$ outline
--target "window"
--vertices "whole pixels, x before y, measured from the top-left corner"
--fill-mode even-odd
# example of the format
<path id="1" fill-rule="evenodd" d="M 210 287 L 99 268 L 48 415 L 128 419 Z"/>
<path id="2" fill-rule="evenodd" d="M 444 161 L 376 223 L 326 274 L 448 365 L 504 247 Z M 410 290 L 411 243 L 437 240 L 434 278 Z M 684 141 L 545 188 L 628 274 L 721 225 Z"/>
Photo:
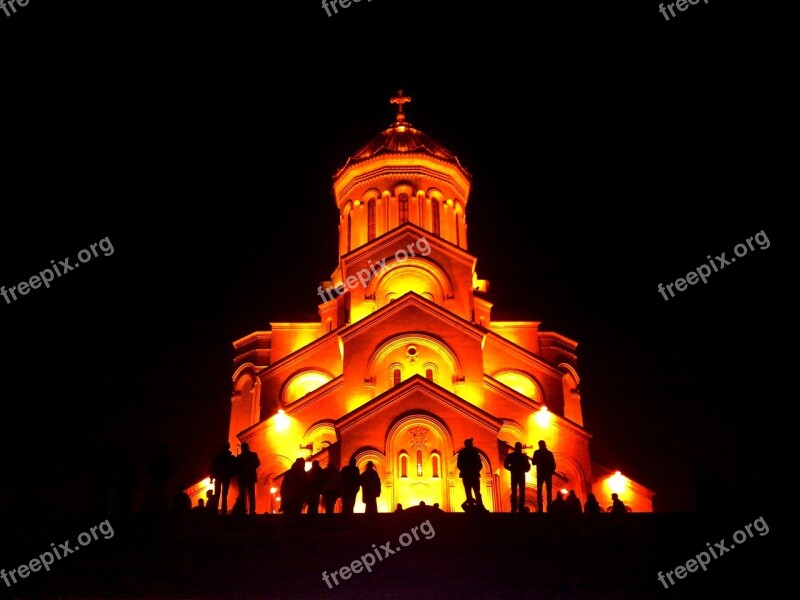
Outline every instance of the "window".
<path id="1" fill-rule="evenodd" d="M 425 375 L 426 379 L 433 381 L 433 370 L 429 368 L 427 370 L 426 368 Z"/>
<path id="2" fill-rule="evenodd" d="M 351 212 L 348 212 L 347 217 L 347 251 L 349 252 L 352 247 L 352 223 Z"/>
<path id="3" fill-rule="evenodd" d="M 421 477 L 423 473 L 422 452 L 419 448 L 416 452 L 417 470 L 417 476 Z"/>
<path id="4" fill-rule="evenodd" d="M 409 218 L 409 196 L 405 193 L 401 193 L 398 200 L 399 208 L 399 223 L 402 224 L 408 222 Z"/>
<path id="5" fill-rule="evenodd" d="M 433 199 L 431 204 L 432 210 L 432 230 L 435 235 L 440 236 L 440 203 L 438 199 Z"/>
<path id="6" fill-rule="evenodd" d="M 407 467 L 408 457 L 404 455 L 400 458 L 401 473 L 401 477 L 406 478 L 407 476 Z"/>
<path id="7" fill-rule="evenodd" d="M 376 236 L 376 204 L 375 199 L 370 199 L 367 204 L 368 222 L 368 240 L 373 240 Z"/>
<path id="8" fill-rule="evenodd" d="M 437 454 L 433 454 L 431 458 L 432 474 L 433 477 L 438 478 L 439 476 L 439 457 Z"/>
<path id="9" fill-rule="evenodd" d="M 401 381 L 401 374 L 400 369 L 395 369 L 393 372 L 393 385 L 398 385 Z"/>

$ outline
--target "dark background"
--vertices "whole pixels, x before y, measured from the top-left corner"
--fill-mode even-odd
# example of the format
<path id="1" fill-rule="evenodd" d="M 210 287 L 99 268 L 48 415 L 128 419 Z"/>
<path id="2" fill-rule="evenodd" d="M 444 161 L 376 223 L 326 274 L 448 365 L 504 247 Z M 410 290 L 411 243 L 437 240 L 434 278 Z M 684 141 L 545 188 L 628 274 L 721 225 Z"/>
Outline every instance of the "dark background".
<path id="1" fill-rule="evenodd" d="M 478 276 L 490 280 L 495 319 L 531 319 L 578 342 L 584 418 L 595 459 L 656 491 L 656 511 L 692 511 L 709 501 L 764 511 L 783 509 L 791 378 L 789 316 L 794 251 L 790 213 L 785 208 L 790 88 L 780 16 L 766 5 L 702 2 L 666 23 L 655 2 L 506 4 L 365 0 L 328 19 L 317 2 L 136 4 L 31 2 L 10 19 L 0 12 L 3 147 L 0 232 L 0 284 L 9 287 L 108 235 L 115 250 L 8 305 L 0 298 L 0 392 L 2 396 L 0 505 L 7 515 L 31 511 L 73 515 L 90 508 L 99 464 L 129 462 L 141 485 L 147 462 L 162 445 L 173 460 L 172 484 L 189 484 L 205 476 L 209 459 L 227 432 L 234 340 L 275 321 L 316 319 L 316 288 L 335 268 L 337 223 L 330 178 L 352 153 L 394 120 L 389 97 L 400 87 L 414 98 L 406 110 L 409 121 L 454 152 L 474 177 L 467 213 L 469 250 L 478 257 Z M 763 229 L 771 242 L 665 303 L 657 283 L 669 283 Z"/>

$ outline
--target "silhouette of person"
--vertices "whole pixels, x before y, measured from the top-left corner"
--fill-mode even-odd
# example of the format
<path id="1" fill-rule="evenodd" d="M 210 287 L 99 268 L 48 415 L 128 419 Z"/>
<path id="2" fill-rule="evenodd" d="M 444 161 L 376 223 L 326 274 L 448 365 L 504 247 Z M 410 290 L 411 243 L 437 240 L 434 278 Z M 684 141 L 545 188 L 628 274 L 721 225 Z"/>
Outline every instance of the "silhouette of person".
<path id="1" fill-rule="evenodd" d="M 599 514 L 603 512 L 602 508 L 593 493 L 587 495 L 587 500 L 584 505 L 584 513 L 589 514 Z"/>
<path id="2" fill-rule="evenodd" d="M 548 509 L 548 513 L 552 513 L 555 517 L 563 517 L 568 515 L 569 508 L 566 503 L 565 494 L 560 491 L 556 495 L 555 499 L 553 499 L 549 508 Z"/>
<path id="3" fill-rule="evenodd" d="M 553 453 L 548 449 L 544 440 L 540 440 L 538 443 L 539 448 L 534 452 L 531 462 L 537 469 L 537 488 L 538 492 L 537 505 L 538 512 L 543 512 L 544 508 L 544 501 L 543 494 L 545 486 L 546 488 L 546 505 L 549 513 L 552 500 L 552 478 L 556 468 L 556 463 Z"/>
<path id="4" fill-rule="evenodd" d="M 582 514 L 583 508 L 581 502 L 574 489 L 569 491 L 569 492 L 566 498 L 566 503 L 567 513 L 571 516 Z"/>
<path id="5" fill-rule="evenodd" d="M 308 507 L 307 514 L 318 514 L 320 501 L 324 479 L 324 472 L 320 464 L 319 460 L 313 460 L 311 469 L 306 472 L 307 482 L 306 490 L 308 495 L 305 501 Z"/>
<path id="6" fill-rule="evenodd" d="M 361 485 L 360 473 L 356 463 L 356 459 L 352 457 L 347 465 L 341 469 L 340 473 L 342 480 L 342 514 L 353 514 L 356 498 Z"/>
<path id="7" fill-rule="evenodd" d="M 322 486 L 322 496 L 326 514 L 333 514 L 335 510 L 335 505 L 337 500 L 342 494 L 342 479 L 338 468 L 332 461 L 323 470 L 324 476 Z"/>
<path id="8" fill-rule="evenodd" d="M 296 516 L 301 514 L 304 503 L 307 497 L 307 481 L 305 469 L 305 458 L 299 457 L 295 461 L 291 467 L 285 474 L 282 481 L 280 493 L 281 497 L 281 511 L 286 515 Z"/>
<path id="9" fill-rule="evenodd" d="M 172 511 L 176 514 L 187 514 L 192 508 L 191 498 L 183 489 L 180 485 L 176 485 L 176 491 L 172 501 Z"/>
<path id="10" fill-rule="evenodd" d="M 444 513 L 444 511 L 440 508 L 440 504 L 437 502 L 433 504 L 432 508 L 432 512 L 437 513 Z"/>
<path id="11" fill-rule="evenodd" d="M 375 469 L 373 461 L 368 461 L 364 471 L 360 474 L 360 482 L 362 494 L 362 501 L 365 506 L 365 514 L 375 514 L 378 512 L 377 505 L 377 499 L 381 494 L 381 482 L 380 477 Z"/>
<path id="12" fill-rule="evenodd" d="M 619 497 L 617 493 L 612 493 L 611 497 L 612 499 L 612 504 L 610 508 L 610 512 L 615 515 L 627 513 L 627 508 L 623 502 Z"/>
<path id="13" fill-rule="evenodd" d="M 228 510 L 228 496 L 231 478 L 236 474 L 237 467 L 236 458 L 230 450 L 230 443 L 226 442 L 223 448 L 212 458 L 211 473 L 211 477 L 215 487 L 215 496 L 216 496 L 223 515 L 227 514 Z"/>
<path id="14" fill-rule="evenodd" d="M 516 442 L 514 451 L 507 456 L 504 462 L 504 467 L 511 472 L 511 512 L 521 511 L 525 504 L 525 474 L 530 471 L 531 466 L 529 457 L 522 450 L 522 442 Z"/>
<path id="15" fill-rule="evenodd" d="M 216 495 L 213 489 L 208 489 L 206 492 L 206 501 L 205 503 L 207 511 L 213 515 L 216 515 L 218 510 L 218 500 Z"/>
<path id="16" fill-rule="evenodd" d="M 252 515 L 256 514 L 256 494 L 255 490 L 257 481 L 257 470 L 260 465 L 260 460 L 257 453 L 251 451 L 248 443 L 243 443 L 241 447 L 243 451 L 236 457 L 237 465 L 237 475 L 239 487 L 239 494 L 245 513 L 249 512 Z"/>
<path id="17" fill-rule="evenodd" d="M 482 463 L 478 449 L 473 446 L 473 438 L 468 438 L 464 440 L 465 447 L 458 452 L 457 467 L 460 472 L 459 476 L 462 480 L 465 492 L 466 499 L 462 506 L 466 511 L 471 508 L 475 508 L 482 511 L 486 510 L 482 502 L 482 498 L 480 490 L 480 482 L 482 467 Z"/>
<path id="18" fill-rule="evenodd" d="M 395 513 L 402 512 L 404 511 L 404 509 L 401 503 L 398 503 L 396 506 Z"/>
<path id="19" fill-rule="evenodd" d="M 197 505 L 191 510 L 194 512 L 205 512 L 205 504 L 204 499 L 200 498 L 198 501 Z"/>

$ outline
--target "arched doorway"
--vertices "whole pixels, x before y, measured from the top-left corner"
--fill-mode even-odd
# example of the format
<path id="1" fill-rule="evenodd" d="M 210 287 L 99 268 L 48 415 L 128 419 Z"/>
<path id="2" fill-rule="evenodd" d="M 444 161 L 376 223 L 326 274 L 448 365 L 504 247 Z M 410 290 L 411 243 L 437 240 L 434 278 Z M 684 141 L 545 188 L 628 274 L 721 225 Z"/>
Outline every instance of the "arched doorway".
<path id="1" fill-rule="evenodd" d="M 453 451 L 450 436 L 441 422 L 433 416 L 424 414 L 412 414 L 402 418 L 393 425 L 387 436 L 387 456 L 388 476 L 392 483 L 393 506 L 400 504 L 405 508 L 418 505 L 422 501 L 430 506 L 437 502 L 441 509 L 447 511 L 451 510 L 447 492 L 447 482 L 450 475 L 447 471 Z"/>

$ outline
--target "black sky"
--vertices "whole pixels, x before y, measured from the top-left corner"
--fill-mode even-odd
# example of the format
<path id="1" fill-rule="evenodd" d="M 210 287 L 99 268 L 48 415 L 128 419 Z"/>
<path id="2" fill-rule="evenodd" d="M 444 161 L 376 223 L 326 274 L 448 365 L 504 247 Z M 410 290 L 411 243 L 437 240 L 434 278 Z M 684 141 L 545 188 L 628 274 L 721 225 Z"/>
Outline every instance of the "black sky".
<path id="1" fill-rule="evenodd" d="M 242 8 L 210 3 L 125 12 L 89 4 L 54 7 L 34 2 L 11 20 L 0 15 L 7 99 L 0 232 L 0 284 L 9 287 L 108 235 L 115 251 L 8 305 L 0 298 L 2 449 L 13 475 L 29 481 L 45 506 L 79 506 L 99 452 L 128 453 L 140 468 L 161 443 L 175 460 L 175 483 L 203 476 L 209 456 L 227 433 L 233 340 L 276 321 L 315 318 L 317 285 L 335 268 L 337 219 L 330 186 L 332 174 L 355 150 L 393 121 L 388 97 L 401 87 L 414 98 L 406 110 L 409 121 L 452 150 L 474 177 L 467 213 L 469 248 L 478 258 L 478 275 L 490 281 L 495 319 L 530 319 L 578 341 L 584 415 L 595 458 L 655 490 L 658 510 L 693 510 L 696 476 L 703 469 L 744 503 L 780 502 L 773 480 L 781 472 L 787 388 L 792 237 L 781 178 L 791 167 L 779 139 L 787 118 L 779 36 L 756 43 L 767 13 L 717 3 L 693 7 L 673 22 L 663 22 L 654 3 L 544 6 L 529 14 L 510 4 L 467 9 L 465 4 L 374 0 L 327 19 L 317 3 Z M 657 292 L 658 283 L 669 283 L 762 230 L 771 242 L 667 302 Z"/>

